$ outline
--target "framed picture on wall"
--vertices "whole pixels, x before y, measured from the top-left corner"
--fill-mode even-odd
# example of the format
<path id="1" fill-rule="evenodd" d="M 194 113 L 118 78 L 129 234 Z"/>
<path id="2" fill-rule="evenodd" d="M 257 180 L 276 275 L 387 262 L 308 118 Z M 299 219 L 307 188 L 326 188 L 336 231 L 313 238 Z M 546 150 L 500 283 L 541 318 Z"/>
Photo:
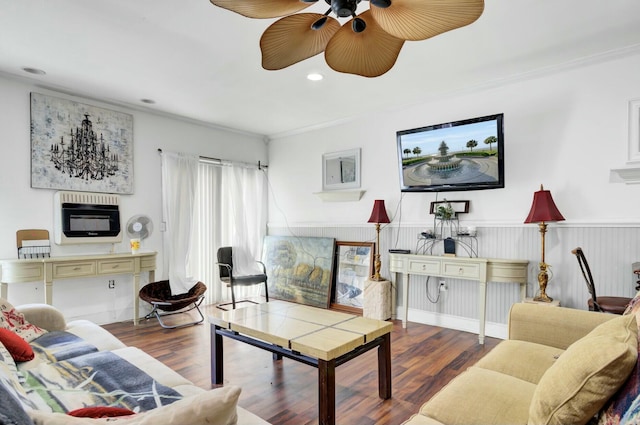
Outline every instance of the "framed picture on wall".
<path id="1" fill-rule="evenodd" d="M 69 100 L 31 92 L 31 187 L 37 188 L 109 193 L 133 194 L 133 115 L 105 109 Z"/>
<path id="2" fill-rule="evenodd" d="M 430 214 L 434 214 L 438 211 L 438 207 L 443 206 L 451 207 L 452 212 L 456 214 L 463 213 L 469 213 L 469 207 L 470 201 L 466 200 L 453 200 L 451 201 L 445 200 L 441 201 L 434 201 L 430 203 Z"/>
<path id="3" fill-rule="evenodd" d="M 371 242 L 347 242 L 337 241 L 335 253 L 336 257 L 335 262 L 334 281 L 332 293 L 332 308 L 358 313 L 362 313 L 364 294 L 364 282 L 369 279 L 373 274 L 373 259 L 375 243 Z"/>
<path id="4" fill-rule="evenodd" d="M 360 187 L 360 148 L 330 153 L 323 155 L 323 190 L 329 190 L 352 189 Z"/>

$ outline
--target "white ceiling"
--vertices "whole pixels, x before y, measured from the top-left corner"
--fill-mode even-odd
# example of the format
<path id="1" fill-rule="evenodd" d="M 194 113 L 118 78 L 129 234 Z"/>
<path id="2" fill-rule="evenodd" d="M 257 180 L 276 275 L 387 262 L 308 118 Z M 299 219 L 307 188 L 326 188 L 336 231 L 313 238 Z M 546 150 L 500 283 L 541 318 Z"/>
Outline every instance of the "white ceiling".
<path id="1" fill-rule="evenodd" d="M 372 79 L 334 72 L 324 62 L 322 54 L 280 71 L 262 70 L 259 43 L 260 35 L 273 20 L 249 19 L 212 5 L 206 0 L 0 0 L 0 73 L 21 78 L 34 78 L 39 86 L 80 96 L 138 108 L 147 108 L 216 125 L 268 136 L 280 136 L 365 115 L 371 111 L 401 107 L 462 90 L 468 90 L 571 66 L 640 51 L 640 0 L 485 0 L 485 12 L 474 24 L 424 41 L 406 42 L 394 68 L 383 76 Z M 304 77 L 311 71 L 321 72 L 326 78 L 320 82 L 310 82 Z M 45 76 L 34 76 L 21 70 L 25 67 L 39 68 L 47 72 Z M 323 14 L 328 5 L 321 2 L 306 10 Z M 155 99 L 155 105 L 144 105 L 140 99 Z"/>

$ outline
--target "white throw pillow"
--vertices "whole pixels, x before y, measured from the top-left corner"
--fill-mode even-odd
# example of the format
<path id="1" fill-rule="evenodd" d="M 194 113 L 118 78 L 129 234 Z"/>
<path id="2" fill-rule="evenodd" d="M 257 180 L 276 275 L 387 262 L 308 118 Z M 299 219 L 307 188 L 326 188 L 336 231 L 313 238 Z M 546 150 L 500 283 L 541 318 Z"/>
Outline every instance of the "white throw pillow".
<path id="1" fill-rule="evenodd" d="M 95 419 L 75 417 L 60 413 L 45 412 L 33 410 L 27 412 L 36 425 L 81 425 L 102 424 L 125 425 L 156 425 L 160 424 L 191 425 L 234 425 L 237 421 L 237 402 L 241 391 L 240 387 L 230 386 L 215 389 L 190 397 L 186 397 L 171 404 L 151 410 L 128 416 Z"/>

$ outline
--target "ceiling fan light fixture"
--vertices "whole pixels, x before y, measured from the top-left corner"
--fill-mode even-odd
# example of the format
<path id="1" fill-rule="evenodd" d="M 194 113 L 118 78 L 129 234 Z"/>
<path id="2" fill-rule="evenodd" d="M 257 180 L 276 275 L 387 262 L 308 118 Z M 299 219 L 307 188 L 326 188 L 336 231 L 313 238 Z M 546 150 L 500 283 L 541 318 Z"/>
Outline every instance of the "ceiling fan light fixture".
<path id="1" fill-rule="evenodd" d="M 327 21 L 328 17 L 327 16 L 323 16 L 323 17 L 314 22 L 311 27 L 314 30 L 319 30 L 324 26 Z"/>
<path id="2" fill-rule="evenodd" d="M 354 16 L 359 0 L 331 0 L 331 7 L 335 14 L 339 17 L 345 17 Z"/>
<path id="3" fill-rule="evenodd" d="M 361 0 L 323 0 L 331 7 L 324 15 L 313 13 L 298 13 L 318 0 L 209 0 L 212 4 L 251 18 L 281 18 L 267 28 L 260 39 L 263 68 L 269 70 L 282 69 L 324 51 L 327 64 L 336 71 L 368 77 L 376 77 L 385 73 L 393 67 L 404 42 L 423 40 L 473 23 L 483 14 L 485 0 L 369 0 L 371 8 L 356 16 L 357 7 Z M 329 16 L 333 12 L 339 17 L 354 17 L 343 28 L 336 18 Z"/>
<path id="4" fill-rule="evenodd" d="M 391 4 L 391 0 L 370 0 L 370 4 L 376 7 L 381 8 L 386 8 L 390 6 Z"/>
<path id="5" fill-rule="evenodd" d="M 352 29 L 355 33 L 359 33 L 363 32 L 366 28 L 366 24 L 365 21 L 360 18 L 357 17 L 352 20 Z"/>

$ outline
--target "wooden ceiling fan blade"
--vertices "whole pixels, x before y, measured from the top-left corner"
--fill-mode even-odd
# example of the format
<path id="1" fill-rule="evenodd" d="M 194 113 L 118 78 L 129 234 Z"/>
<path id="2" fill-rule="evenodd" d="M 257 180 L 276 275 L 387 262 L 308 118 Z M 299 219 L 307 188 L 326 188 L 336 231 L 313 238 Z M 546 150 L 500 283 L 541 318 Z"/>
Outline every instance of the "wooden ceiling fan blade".
<path id="1" fill-rule="evenodd" d="M 232 11 L 244 16 L 252 18 L 274 18 L 296 13 L 315 3 L 296 0 L 209 0 L 214 5 Z"/>
<path id="2" fill-rule="evenodd" d="M 386 8 L 380 8 L 372 5 L 370 9 L 375 20 L 385 31 L 399 38 L 407 40 L 423 40 L 457 28 L 471 24 L 480 17 L 484 9 L 484 0 L 392 0 L 390 6 Z"/>
<path id="3" fill-rule="evenodd" d="M 369 10 L 357 16 L 366 23 L 366 28 L 361 32 L 353 32 L 351 21 L 344 25 L 340 29 L 330 40 L 325 50 L 325 58 L 328 65 L 335 71 L 369 77 L 376 77 L 385 73 L 393 67 L 404 43 L 404 40 L 393 36 L 383 30 L 372 17 Z"/>
<path id="4" fill-rule="evenodd" d="M 316 55 L 324 50 L 328 42 L 340 28 L 340 24 L 336 19 L 319 14 L 311 13 L 302 13 L 288 16 L 277 21 L 267 28 L 260 39 L 260 45 L 262 53 L 262 65 L 264 69 L 271 70 L 281 69 Z M 325 17 L 327 21 L 318 29 L 313 29 L 312 24 Z"/>

